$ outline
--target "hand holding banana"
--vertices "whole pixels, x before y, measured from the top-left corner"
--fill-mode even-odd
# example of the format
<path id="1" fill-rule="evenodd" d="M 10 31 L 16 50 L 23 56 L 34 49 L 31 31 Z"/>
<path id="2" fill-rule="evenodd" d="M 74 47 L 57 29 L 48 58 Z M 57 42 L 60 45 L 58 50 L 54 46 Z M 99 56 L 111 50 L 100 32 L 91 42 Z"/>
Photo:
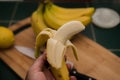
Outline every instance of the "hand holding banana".
<path id="1" fill-rule="evenodd" d="M 40 52 L 43 47 L 45 47 L 47 52 L 47 60 L 50 65 L 50 68 L 56 80 L 70 80 L 69 77 L 69 72 L 66 66 L 65 60 L 64 57 L 66 51 L 68 46 L 73 50 L 74 55 L 76 59 L 77 60 L 78 60 L 77 51 L 76 47 L 73 45 L 69 39 L 71 39 L 71 37 L 85 29 L 85 26 L 91 22 L 91 17 L 94 12 L 94 8 L 74 8 L 76 9 L 68 8 L 64 8 L 56 5 L 51 2 L 47 2 L 49 3 L 41 3 L 38 8 L 32 15 L 32 24 L 31 22 L 32 28 L 36 36 L 35 49 L 35 53 L 36 59 L 40 54 Z M 72 14 L 67 14 L 69 13 L 74 13 Z M 47 43 L 46 45 L 44 44 Z"/>
<path id="2" fill-rule="evenodd" d="M 67 47 L 71 47 L 71 48 L 73 51 L 74 55 L 76 59 L 77 60 L 78 60 L 77 51 L 76 47 L 73 45 L 69 39 L 74 35 L 80 32 L 85 29 L 84 25 L 81 22 L 77 21 L 71 21 L 67 23 L 66 23 L 57 30 L 52 30 L 54 29 L 47 28 L 43 30 L 37 35 L 36 40 L 35 51 L 35 55 L 37 58 L 40 54 L 40 50 L 43 46 L 46 42 L 47 43 L 46 46 L 47 56 L 47 60 L 50 65 L 50 68 L 56 80 L 70 80 L 69 78 L 69 74 L 65 61 L 64 56 L 67 49 Z"/>

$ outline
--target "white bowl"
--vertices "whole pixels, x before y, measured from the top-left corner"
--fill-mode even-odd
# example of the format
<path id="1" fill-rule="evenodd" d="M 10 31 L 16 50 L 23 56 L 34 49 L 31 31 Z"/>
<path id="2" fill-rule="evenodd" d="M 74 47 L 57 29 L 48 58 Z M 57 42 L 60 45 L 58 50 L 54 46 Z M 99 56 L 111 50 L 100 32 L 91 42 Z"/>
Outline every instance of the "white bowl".
<path id="1" fill-rule="evenodd" d="M 112 28 L 116 26 L 120 23 L 120 17 L 118 13 L 114 10 L 109 8 L 97 8 L 93 16 L 92 17 L 92 22 L 97 26 L 103 28 Z"/>

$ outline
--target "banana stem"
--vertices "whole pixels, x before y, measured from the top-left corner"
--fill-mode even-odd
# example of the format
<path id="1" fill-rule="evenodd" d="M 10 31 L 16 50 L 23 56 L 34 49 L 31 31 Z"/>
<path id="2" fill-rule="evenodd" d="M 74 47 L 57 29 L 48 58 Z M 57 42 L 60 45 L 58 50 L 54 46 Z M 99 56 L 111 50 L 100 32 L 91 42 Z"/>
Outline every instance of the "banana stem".
<path id="1" fill-rule="evenodd" d="M 52 3 L 52 1 L 50 0 L 43 0 L 47 3 Z"/>

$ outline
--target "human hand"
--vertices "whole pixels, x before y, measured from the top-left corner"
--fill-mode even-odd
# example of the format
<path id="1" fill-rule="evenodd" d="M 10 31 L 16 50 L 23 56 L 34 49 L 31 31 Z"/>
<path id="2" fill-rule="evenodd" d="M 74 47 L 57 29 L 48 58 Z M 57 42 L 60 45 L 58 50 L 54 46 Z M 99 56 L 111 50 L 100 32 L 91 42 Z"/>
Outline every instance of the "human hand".
<path id="1" fill-rule="evenodd" d="M 47 55 L 43 54 L 41 56 L 37 58 L 33 65 L 31 67 L 28 72 L 25 80 L 55 80 L 52 74 L 49 70 L 50 69 L 47 69 L 44 65 L 46 61 L 46 56 Z M 70 76 L 70 80 L 75 80 L 77 79 L 73 76 Z"/>

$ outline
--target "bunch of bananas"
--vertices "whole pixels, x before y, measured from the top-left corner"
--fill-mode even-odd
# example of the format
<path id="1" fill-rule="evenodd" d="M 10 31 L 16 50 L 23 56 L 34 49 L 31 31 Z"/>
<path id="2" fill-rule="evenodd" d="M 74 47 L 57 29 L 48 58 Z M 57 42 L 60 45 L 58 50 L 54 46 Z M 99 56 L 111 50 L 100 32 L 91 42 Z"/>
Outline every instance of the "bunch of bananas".
<path id="1" fill-rule="evenodd" d="M 61 26 L 67 22 L 69 21 L 76 20 L 82 22 L 85 26 L 89 24 L 91 21 L 91 17 L 94 12 L 94 8 L 93 7 L 83 8 L 66 8 L 56 5 L 53 3 L 49 1 L 45 3 L 43 2 L 41 2 L 38 8 L 34 13 L 33 11 L 32 18 L 32 27 L 35 33 L 35 35 L 36 35 L 45 28 L 50 27 L 48 28 L 56 29 L 56 30 Z"/>
<path id="2" fill-rule="evenodd" d="M 50 63 L 50 68 L 56 80 L 69 80 L 69 72 L 67 69 L 67 67 L 65 61 L 64 56 L 66 49 L 68 46 L 72 49 L 76 59 L 78 60 L 76 48 L 70 41 L 69 39 L 74 35 L 85 29 L 85 26 L 89 24 L 91 21 L 91 17 L 94 12 L 94 8 L 90 7 L 92 8 L 64 8 L 56 5 L 49 1 L 47 3 L 41 2 L 41 3 L 35 12 L 33 12 L 32 17 L 32 21 L 31 25 L 35 35 L 36 35 L 35 49 L 35 53 L 36 59 L 40 54 L 40 52 L 43 47 L 44 47 L 45 43 L 48 43 L 46 44 L 47 58 L 49 65 Z"/>

